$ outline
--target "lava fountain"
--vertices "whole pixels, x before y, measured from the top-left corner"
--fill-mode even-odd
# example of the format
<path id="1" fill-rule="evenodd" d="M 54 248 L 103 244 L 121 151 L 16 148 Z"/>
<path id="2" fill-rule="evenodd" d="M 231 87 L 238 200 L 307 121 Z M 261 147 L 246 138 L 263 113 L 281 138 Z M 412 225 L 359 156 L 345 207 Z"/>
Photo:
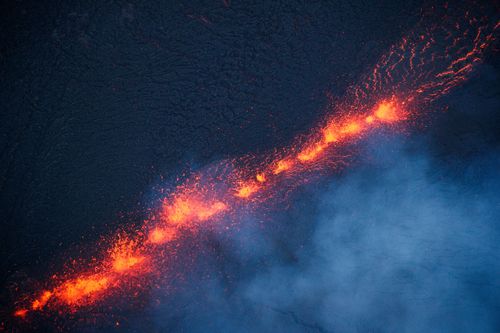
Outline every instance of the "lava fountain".
<path id="1" fill-rule="evenodd" d="M 264 205 L 280 194 L 283 187 L 304 182 L 311 174 L 340 167 L 335 153 L 343 147 L 355 144 L 381 128 L 399 128 L 408 124 L 428 108 L 430 104 L 466 80 L 477 64 L 481 62 L 485 52 L 494 42 L 500 23 L 491 21 L 488 17 L 474 17 L 466 11 L 459 19 L 456 15 L 448 15 L 448 8 L 443 8 L 443 13 L 439 24 L 425 25 L 425 20 L 382 55 L 371 71 L 357 85 L 350 87 L 341 103 L 328 108 L 324 121 L 287 147 L 276 150 L 263 156 L 248 156 L 221 162 L 214 168 L 193 174 L 162 199 L 156 212 L 150 216 L 138 230 L 126 233 L 120 232 L 110 240 L 99 258 L 94 259 L 87 269 L 55 275 L 46 283 L 46 287 L 30 295 L 20 298 L 13 313 L 17 318 L 26 318 L 30 313 L 43 311 L 74 312 L 91 304 L 102 301 L 112 295 L 139 290 L 150 280 L 156 278 L 158 269 L 173 250 L 169 245 L 179 240 L 184 232 L 195 232 L 208 222 L 215 223 L 223 217 L 234 216 L 243 207 Z"/>

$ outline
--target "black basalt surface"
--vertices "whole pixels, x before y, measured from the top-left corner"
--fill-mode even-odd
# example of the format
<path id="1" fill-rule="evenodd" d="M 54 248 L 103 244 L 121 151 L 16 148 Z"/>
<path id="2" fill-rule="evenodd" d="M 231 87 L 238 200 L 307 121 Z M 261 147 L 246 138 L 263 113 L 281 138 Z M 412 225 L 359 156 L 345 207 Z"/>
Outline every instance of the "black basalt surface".
<path id="1" fill-rule="evenodd" d="M 220 1 L 9 1 L 0 4 L 0 219 L 0 253 L 1 317 L 9 317 L 16 294 L 15 289 L 46 278 L 62 265 L 65 256 L 91 255 L 95 249 L 84 247 L 123 225 L 139 222 L 152 186 L 158 183 L 160 176 L 173 177 L 192 166 L 202 166 L 223 158 L 262 152 L 288 144 L 296 135 L 304 132 L 324 116 L 324 108 L 332 99 L 341 98 L 347 87 L 375 63 L 380 55 L 416 23 L 423 8 L 432 4 L 422 1 Z M 455 160 L 464 161 L 473 157 L 475 152 L 498 147 L 498 115 L 490 115 L 471 124 L 466 113 L 460 111 L 464 104 L 455 102 L 458 117 L 441 116 L 437 121 L 446 131 L 427 130 L 433 157 L 445 163 Z M 191 318 L 179 309 L 177 316 L 167 317 L 159 327 L 148 315 L 141 326 L 134 320 L 129 331 L 189 331 L 181 321 Z M 485 108 L 494 109 L 498 106 L 498 83 L 494 80 L 472 80 L 469 86 L 472 97 L 484 102 Z M 292 310 L 271 308 L 299 331 L 330 331 L 320 324 L 312 323 Z M 491 56 L 486 59 L 487 71 L 498 74 L 497 59 Z M 276 243 L 286 243 L 293 231 L 288 231 Z M 231 266 L 234 259 L 227 255 L 227 261 L 218 264 Z M 300 246 L 284 245 L 292 254 Z M 276 331 L 289 330 L 278 325 Z"/>

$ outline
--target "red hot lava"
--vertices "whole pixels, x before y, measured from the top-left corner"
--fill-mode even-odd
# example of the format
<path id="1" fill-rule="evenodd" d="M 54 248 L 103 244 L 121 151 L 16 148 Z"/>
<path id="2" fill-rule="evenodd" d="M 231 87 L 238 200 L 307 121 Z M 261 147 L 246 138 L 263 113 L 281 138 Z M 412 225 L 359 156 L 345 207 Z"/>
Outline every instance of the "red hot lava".
<path id="1" fill-rule="evenodd" d="M 440 24 L 418 29 L 406 36 L 383 55 L 370 74 L 358 85 L 350 89 L 343 103 L 333 107 L 325 121 L 307 136 L 289 147 L 275 152 L 260 159 L 261 163 L 251 163 L 246 167 L 243 159 L 235 161 L 241 166 L 234 168 L 233 162 L 225 162 L 223 167 L 230 171 L 225 173 L 223 177 L 200 173 L 195 175 L 176 188 L 171 195 L 164 198 L 157 213 L 148 220 L 140 230 L 127 236 L 117 236 L 100 260 L 87 271 L 64 275 L 48 284 L 48 288 L 36 292 L 29 301 L 20 301 L 14 313 L 15 317 L 24 318 L 31 312 L 52 309 L 58 311 L 76 311 L 80 308 L 101 300 L 124 287 L 139 288 L 129 281 L 150 276 L 157 269 L 156 258 L 167 255 L 163 250 L 166 244 L 177 241 L 184 231 L 196 231 L 209 220 L 215 220 L 233 213 L 239 208 L 252 203 L 262 204 L 265 200 L 274 196 L 278 188 L 288 181 L 299 179 L 311 171 L 324 169 L 330 165 L 333 153 L 338 148 L 355 143 L 378 128 L 395 126 L 407 122 L 430 103 L 464 81 L 481 58 L 484 52 L 493 42 L 500 23 L 489 23 L 487 18 L 472 18 L 467 12 L 462 19 L 455 21 L 446 15 Z"/>

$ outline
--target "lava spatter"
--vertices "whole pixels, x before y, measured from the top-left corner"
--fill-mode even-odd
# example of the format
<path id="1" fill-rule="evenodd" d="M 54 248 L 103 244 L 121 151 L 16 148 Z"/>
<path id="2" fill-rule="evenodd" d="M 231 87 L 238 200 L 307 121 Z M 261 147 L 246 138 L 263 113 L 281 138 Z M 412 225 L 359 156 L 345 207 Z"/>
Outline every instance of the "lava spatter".
<path id="1" fill-rule="evenodd" d="M 404 37 L 384 54 L 366 77 L 362 78 L 359 84 L 350 88 L 342 102 L 326 111 L 326 116 L 323 122 L 289 146 L 275 151 L 247 165 L 243 162 L 228 166 L 222 165 L 227 171 L 222 178 L 209 174 L 196 174 L 178 186 L 158 204 L 158 209 L 139 230 L 127 236 L 120 235 L 109 240 L 109 249 L 103 249 L 103 255 L 92 268 L 74 273 L 63 274 L 55 281 L 48 283 L 48 287 L 19 302 L 13 312 L 15 317 L 25 319 L 31 312 L 50 311 L 76 311 L 80 308 L 105 299 L 116 290 L 126 286 L 139 289 L 146 284 L 151 272 L 158 270 L 158 257 L 170 255 L 165 249 L 165 245 L 178 241 L 186 230 L 195 233 L 204 224 L 235 213 L 240 208 L 255 202 L 262 204 L 279 193 L 278 189 L 289 180 L 298 179 L 315 170 L 327 168 L 330 164 L 334 152 L 341 147 L 354 144 L 377 129 L 401 125 L 416 117 L 435 100 L 466 80 L 476 65 L 481 62 L 484 53 L 495 40 L 495 35 L 500 27 L 498 22 L 489 22 L 486 17 L 473 18 L 468 12 L 458 19 L 446 14 L 440 24 L 418 27 Z M 144 283 L 134 284 L 137 279 L 145 279 Z M 233 164 L 229 161 L 221 164 Z"/>

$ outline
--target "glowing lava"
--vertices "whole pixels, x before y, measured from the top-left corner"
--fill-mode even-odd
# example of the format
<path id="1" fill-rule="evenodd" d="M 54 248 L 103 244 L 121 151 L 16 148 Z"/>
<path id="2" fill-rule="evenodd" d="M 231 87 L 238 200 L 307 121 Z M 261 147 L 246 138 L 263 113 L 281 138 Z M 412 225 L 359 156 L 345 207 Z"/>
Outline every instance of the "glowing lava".
<path id="1" fill-rule="evenodd" d="M 397 109 L 394 102 L 390 101 L 392 102 L 383 102 L 379 104 L 374 113 L 374 115 L 378 120 L 389 123 L 399 121 L 402 119 L 402 114 Z M 370 118 L 367 122 L 371 123 L 373 122 L 373 118 Z"/>
<path id="2" fill-rule="evenodd" d="M 242 186 L 237 190 L 237 194 L 236 195 L 241 198 L 247 198 L 249 197 L 259 189 L 258 185 L 251 182 L 250 183 L 242 184 Z"/>
<path id="3" fill-rule="evenodd" d="M 29 311 L 76 309 L 102 299 L 119 287 L 140 288 L 132 284 L 133 278 L 145 277 L 150 272 L 160 268 L 154 265 L 154 259 L 166 255 L 164 244 L 178 241 L 183 232 L 196 232 L 204 224 L 229 215 L 251 203 L 263 203 L 266 199 L 280 195 L 279 189 L 289 182 L 299 180 L 312 171 L 329 168 L 335 150 L 355 144 L 381 127 L 392 128 L 416 117 L 415 110 L 421 109 L 465 80 L 475 65 L 479 63 L 484 52 L 494 40 L 494 33 L 500 24 L 492 24 L 483 19 L 473 19 L 467 14 L 460 22 L 450 21 L 451 15 L 442 20 L 443 26 L 433 26 L 412 32 L 383 55 L 370 74 L 348 91 L 344 102 L 332 108 L 324 122 L 290 147 L 275 151 L 252 164 L 245 165 L 245 159 L 221 163 L 221 174 L 207 172 L 195 175 L 179 186 L 168 196 L 162 200 L 157 212 L 137 231 L 128 236 L 117 237 L 110 242 L 111 246 L 92 267 L 76 273 L 66 274 L 59 280 L 50 282 L 51 287 L 36 293 L 30 302 L 20 301 L 14 315 L 19 318 L 25 318 Z M 443 34 L 438 31 L 449 31 Z"/>
<path id="4" fill-rule="evenodd" d="M 99 292 L 101 292 L 107 288 L 112 280 L 108 276 L 93 275 L 86 277 L 79 277 L 74 280 L 68 281 L 56 290 L 56 296 L 65 303 L 69 305 L 80 305 L 90 301 L 90 296 L 95 296 Z"/>
<path id="5" fill-rule="evenodd" d="M 175 239 L 177 235 L 177 231 L 175 228 L 169 227 L 154 227 L 149 234 L 149 241 L 154 244 L 160 244 L 164 243 L 169 242 Z"/>
<path id="6" fill-rule="evenodd" d="M 212 202 L 208 202 L 202 198 L 197 198 L 194 194 L 193 196 L 176 198 L 173 203 L 164 203 L 162 215 L 163 214 L 162 218 L 167 221 L 172 225 L 184 225 L 193 221 L 204 221 L 227 209 L 227 206 L 222 202 L 217 200 Z"/>
<path id="7" fill-rule="evenodd" d="M 126 239 L 118 242 L 118 244 L 111 250 L 112 271 L 121 273 L 125 272 L 130 271 L 139 267 L 147 260 L 146 256 L 142 254 L 137 250 L 136 251 L 137 246 L 136 242 L 130 241 Z"/>
<path id="8" fill-rule="evenodd" d="M 46 304 L 52 296 L 54 294 L 50 291 L 44 291 L 41 296 L 37 299 L 33 301 L 32 305 L 32 309 L 35 310 L 41 310 Z"/>

